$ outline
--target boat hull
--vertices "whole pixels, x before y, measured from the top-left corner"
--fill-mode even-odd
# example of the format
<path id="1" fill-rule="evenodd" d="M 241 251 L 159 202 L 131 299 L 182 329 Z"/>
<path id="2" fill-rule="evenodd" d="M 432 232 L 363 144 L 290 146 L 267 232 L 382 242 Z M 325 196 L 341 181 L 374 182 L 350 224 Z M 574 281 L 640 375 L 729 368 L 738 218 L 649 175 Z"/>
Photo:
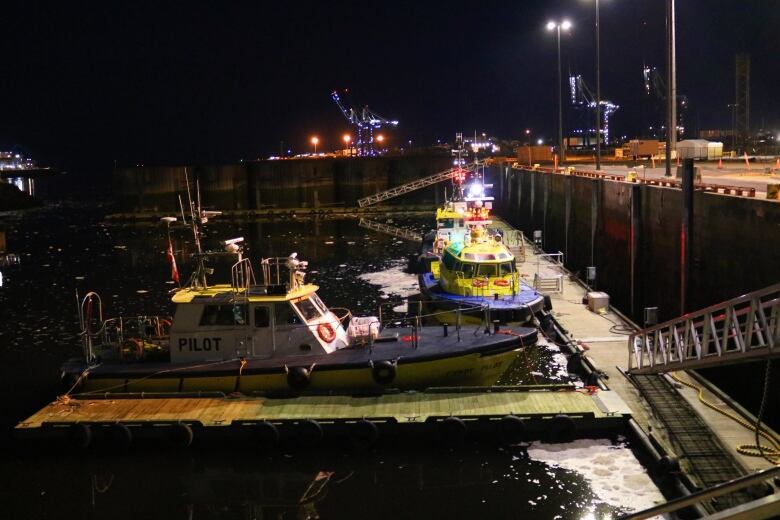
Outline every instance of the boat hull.
<path id="1" fill-rule="evenodd" d="M 410 336 L 400 336 L 394 341 L 376 343 L 373 348 L 346 349 L 330 356 L 298 356 L 282 364 L 277 360 L 236 360 L 214 362 L 213 366 L 173 366 L 169 364 L 101 365 L 87 369 L 87 374 L 79 381 L 74 391 L 79 393 L 100 392 L 189 392 L 210 391 L 251 393 L 256 392 L 284 392 L 295 391 L 340 392 L 380 390 L 390 388 L 406 390 L 440 386 L 491 386 L 503 374 L 523 349 L 533 346 L 536 341 L 536 330 L 528 328 L 517 329 L 500 334 L 485 335 L 481 333 L 475 336 L 473 329 L 461 331 L 461 341 L 452 327 L 445 337 L 443 327 L 424 327 L 419 337 L 416 349 Z M 86 369 L 83 362 L 72 360 L 63 367 L 63 377 L 72 381 Z M 309 374 L 304 382 L 291 380 L 290 373 L 304 369 Z M 390 372 L 378 377 L 377 367 L 392 365 Z"/>
<path id="2" fill-rule="evenodd" d="M 523 284 L 520 293 L 513 296 L 486 297 L 476 296 L 464 296 L 446 292 L 442 290 L 437 280 L 432 273 L 428 272 L 419 275 L 419 284 L 421 291 L 431 306 L 440 311 L 450 311 L 436 314 L 436 318 L 443 323 L 455 323 L 457 319 L 455 310 L 475 309 L 487 307 L 490 312 L 490 321 L 497 320 L 503 324 L 522 324 L 529 323 L 535 315 L 545 309 L 545 297 L 533 289 Z M 461 312 L 461 323 L 476 323 L 484 321 L 484 314 L 473 310 L 469 312 Z"/>

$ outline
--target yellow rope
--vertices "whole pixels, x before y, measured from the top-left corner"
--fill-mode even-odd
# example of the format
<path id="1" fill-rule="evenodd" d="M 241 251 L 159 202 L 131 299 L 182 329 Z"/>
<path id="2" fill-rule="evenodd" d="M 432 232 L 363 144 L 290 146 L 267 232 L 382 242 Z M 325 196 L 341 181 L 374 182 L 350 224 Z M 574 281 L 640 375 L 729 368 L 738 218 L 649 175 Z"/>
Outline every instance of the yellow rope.
<path id="1" fill-rule="evenodd" d="M 744 444 L 734 447 L 738 453 L 748 456 L 763 457 L 773 464 L 780 465 L 780 443 L 770 434 L 762 429 L 759 429 L 758 434 L 769 442 L 772 446 L 766 446 L 762 444 L 760 447 L 753 444 Z M 756 429 L 754 425 L 749 423 L 740 417 L 721 409 L 704 398 L 703 389 L 697 385 L 682 380 L 675 373 L 670 373 L 671 377 L 679 383 L 697 391 L 698 399 L 706 406 L 733 420 L 739 424 L 755 433 Z"/>

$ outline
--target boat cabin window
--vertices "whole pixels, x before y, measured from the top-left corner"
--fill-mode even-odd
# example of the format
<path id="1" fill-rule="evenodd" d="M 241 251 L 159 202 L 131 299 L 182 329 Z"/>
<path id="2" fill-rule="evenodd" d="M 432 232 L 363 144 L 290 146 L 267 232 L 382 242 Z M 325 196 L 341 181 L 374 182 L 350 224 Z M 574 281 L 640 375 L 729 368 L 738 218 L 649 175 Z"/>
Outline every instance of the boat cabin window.
<path id="1" fill-rule="evenodd" d="M 248 309 L 246 304 L 241 305 L 227 304 L 221 305 L 206 305 L 204 306 L 199 325 L 202 326 L 222 326 L 245 325 L 247 322 Z"/>
<path id="2" fill-rule="evenodd" d="M 510 274 L 514 271 L 514 267 L 512 262 L 503 262 L 499 264 L 499 276 L 503 276 L 509 274 Z"/>
<path id="3" fill-rule="evenodd" d="M 465 259 L 469 260 L 482 261 L 492 261 L 496 260 L 496 256 L 494 254 L 482 253 L 465 253 Z"/>
<path id="4" fill-rule="evenodd" d="M 480 276 L 485 276 L 492 277 L 496 276 L 496 264 L 478 264 L 477 275 Z"/>
<path id="5" fill-rule="evenodd" d="M 257 328 L 264 328 L 269 327 L 270 323 L 270 308 L 263 306 L 256 306 L 254 309 L 254 326 Z"/>
<path id="6" fill-rule="evenodd" d="M 275 316 L 275 321 L 276 325 L 293 324 L 301 324 L 301 320 L 288 302 L 276 303 L 274 308 Z"/>
<path id="7" fill-rule="evenodd" d="M 440 227 L 445 229 L 449 229 L 453 228 L 454 220 L 452 219 L 444 219 L 440 221 Z"/>
<path id="8" fill-rule="evenodd" d="M 446 268 L 452 271 L 454 268 L 456 261 L 455 257 L 449 251 L 445 251 L 444 255 L 442 260 Z"/>
<path id="9" fill-rule="evenodd" d="M 306 321 L 309 322 L 320 317 L 321 313 L 320 311 L 309 298 L 304 298 L 294 303 Z"/>
<path id="10" fill-rule="evenodd" d="M 471 263 L 465 263 L 465 261 L 462 265 L 462 271 L 464 275 L 465 278 L 469 278 L 473 277 L 474 273 L 474 269 L 475 265 Z"/>

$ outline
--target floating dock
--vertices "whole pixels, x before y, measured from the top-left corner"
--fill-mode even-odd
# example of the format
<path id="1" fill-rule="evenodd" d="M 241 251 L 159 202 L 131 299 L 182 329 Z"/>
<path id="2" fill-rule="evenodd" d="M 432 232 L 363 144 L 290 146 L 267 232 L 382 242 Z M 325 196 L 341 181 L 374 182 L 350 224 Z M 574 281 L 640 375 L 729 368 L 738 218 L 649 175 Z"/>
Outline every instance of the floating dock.
<path id="1" fill-rule="evenodd" d="M 398 392 L 369 396 L 313 395 L 294 397 L 273 397 L 214 394 L 171 396 L 132 394 L 60 398 L 18 425 L 15 432 L 19 438 L 74 439 L 84 446 L 109 427 L 115 430 L 110 437 L 122 444 L 146 438 L 177 437 L 186 445 L 197 439 L 252 435 L 252 431 L 268 433 L 278 441 L 284 436 L 297 436 L 302 430 L 313 443 L 326 435 L 344 435 L 374 442 L 386 434 L 434 434 L 453 444 L 472 435 L 492 437 L 503 442 L 518 442 L 538 439 L 567 441 L 579 436 L 605 435 L 624 430 L 630 410 L 614 392 L 577 389 L 570 385 L 476 388 L 442 388 L 419 392 Z"/>

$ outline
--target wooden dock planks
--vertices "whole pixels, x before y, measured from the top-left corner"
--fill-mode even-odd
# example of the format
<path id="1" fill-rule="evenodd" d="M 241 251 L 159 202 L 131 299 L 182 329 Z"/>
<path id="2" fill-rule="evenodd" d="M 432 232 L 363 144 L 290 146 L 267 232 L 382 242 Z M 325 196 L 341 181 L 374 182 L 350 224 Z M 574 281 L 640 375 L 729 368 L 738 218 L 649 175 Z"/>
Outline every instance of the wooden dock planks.
<path id="1" fill-rule="evenodd" d="M 243 421 L 293 421 L 305 419 L 332 421 L 391 418 L 399 422 L 423 422 L 430 417 L 458 416 L 465 419 L 489 416 L 520 415 L 553 415 L 562 413 L 576 416 L 590 414 L 597 419 L 611 415 L 599 407 L 593 396 L 583 392 L 571 390 L 565 391 L 414 392 L 363 397 L 339 396 L 309 396 L 282 398 L 250 397 L 246 396 L 92 399 L 63 399 L 51 403 L 18 425 L 17 429 L 39 428 L 45 423 L 105 423 L 198 422 L 205 426 L 224 426 Z"/>

